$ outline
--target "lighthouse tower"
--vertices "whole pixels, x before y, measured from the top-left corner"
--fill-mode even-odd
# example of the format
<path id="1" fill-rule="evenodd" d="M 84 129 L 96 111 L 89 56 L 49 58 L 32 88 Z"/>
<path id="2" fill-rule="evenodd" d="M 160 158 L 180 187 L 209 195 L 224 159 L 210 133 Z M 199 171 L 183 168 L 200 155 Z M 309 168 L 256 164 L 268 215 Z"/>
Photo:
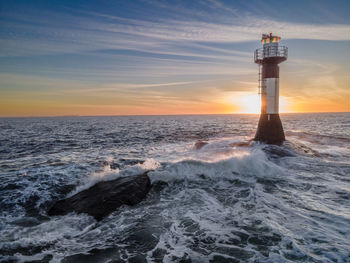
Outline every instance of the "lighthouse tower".
<path id="1" fill-rule="evenodd" d="M 280 37 L 270 34 L 262 34 L 262 40 L 263 47 L 255 50 L 254 56 L 254 60 L 259 66 L 259 93 L 261 96 L 261 113 L 256 134 L 254 140 L 270 144 L 282 144 L 285 139 L 283 128 L 279 115 L 279 68 L 278 64 L 286 60 L 288 53 L 288 48 L 284 46 L 279 46 Z"/>

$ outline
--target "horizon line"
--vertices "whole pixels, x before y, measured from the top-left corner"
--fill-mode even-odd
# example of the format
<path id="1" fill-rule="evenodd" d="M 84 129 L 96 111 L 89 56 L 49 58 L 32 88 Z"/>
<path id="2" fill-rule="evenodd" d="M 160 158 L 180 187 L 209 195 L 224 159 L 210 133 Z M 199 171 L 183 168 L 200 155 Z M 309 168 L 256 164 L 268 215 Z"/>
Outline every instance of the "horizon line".
<path id="1" fill-rule="evenodd" d="M 79 117 L 134 117 L 132 116 L 140 117 L 145 116 L 143 117 L 152 116 L 195 116 L 216 115 L 258 115 L 262 114 L 260 113 L 235 112 L 237 113 L 199 113 L 177 114 L 125 114 L 117 115 L 119 114 L 107 115 L 40 115 L 18 116 L 0 116 L 0 119 L 11 118 L 46 118 Z M 313 112 L 309 111 L 311 112 L 285 112 L 279 113 L 280 115 L 291 114 L 317 114 L 338 113 L 350 113 L 350 111 L 346 111 L 318 112 L 317 111 Z"/>

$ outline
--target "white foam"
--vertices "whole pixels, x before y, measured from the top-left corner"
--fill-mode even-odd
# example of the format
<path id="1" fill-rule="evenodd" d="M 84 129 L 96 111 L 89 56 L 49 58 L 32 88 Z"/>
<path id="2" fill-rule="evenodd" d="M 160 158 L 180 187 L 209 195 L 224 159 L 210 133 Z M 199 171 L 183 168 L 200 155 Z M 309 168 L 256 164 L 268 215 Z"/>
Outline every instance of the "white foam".
<path id="1" fill-rule="evenodd" d="M 134 175 L 140 174 L 150 170 L 154 170 L 160 167 L 161 167 L 160 163 L 157 161 L 151 158 L 150 159 L 146 159 L 143 163 L 139 163 L 135 165 L 129 167 L 121 171 L 120 171 L 119 175 L 121 176 L 125 176 Z"/>
<path id="2" fill-rule="evenodd" d="M 255 177 L 268 176 L 272 176 L 283 173 L 285 171 L 280 167 L 267 160 L 266 156 L 260 149 L 256 149 L 249 154 L 245 154 L 241 156 L 224 159 L 214 162 L 208 162 L 196 160 L 185 160 L 173 163 L 164 169 L 160 169 L 149 173 L 150 178 L 152 182 L 161 181 L 172 182 L 186 179 L 189 180 L 203 180 L 199 175 L 203 175 L 212 179 L 228 178 L 232 178 L 237 174 L 246 176 L 253 175 Z"/>
<path id="3" fill-rule="evenodd" d="M 128 167 L 122 170 L 116 169 L 110 169 L 110 165 L 106 165 L 102 171 L 93 173 L 87 177 L 83 179 L 79 186 L 69 195 L 71 196 L 83 190 L 87 189 L 92 186 L 98 182 L 103 181 L 108 181 L 116 179 L 119 177 L 123 177 L 128 176 L 141 174 L 147 171 L 156 169 L 160 167 L 160 163 L 155 160 L 151 158 L 146 160 L 142 163 L 138 163 L 134 165 Z"/>

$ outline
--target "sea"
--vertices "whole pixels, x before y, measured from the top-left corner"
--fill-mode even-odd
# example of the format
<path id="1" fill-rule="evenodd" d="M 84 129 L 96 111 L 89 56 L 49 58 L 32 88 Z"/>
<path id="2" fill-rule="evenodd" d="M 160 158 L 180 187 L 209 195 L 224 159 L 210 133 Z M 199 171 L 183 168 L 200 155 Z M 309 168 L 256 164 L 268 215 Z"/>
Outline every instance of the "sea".
<path id="1" fill-rule="evenodd" d="M 64 117 L 20 118 L 0 118 L 0 262 L 218 262 L 350 262 L 350 113 L 312 113 L 306 114 L 281 114 L 287 142 L 280 146 L 267 145 L 251 141 L 254 136 L 259 116 L 246 114 L 221 115 L 148 116 Z M 147 171 L 153 186 L 145 199 L 135 206 L 122 206 L 100 222 L 88 215 L 72 213 L 64 216 L 48 216 L 47 211 L 56 201 L 72 195 L 101 181 L 143 173 Z"/>

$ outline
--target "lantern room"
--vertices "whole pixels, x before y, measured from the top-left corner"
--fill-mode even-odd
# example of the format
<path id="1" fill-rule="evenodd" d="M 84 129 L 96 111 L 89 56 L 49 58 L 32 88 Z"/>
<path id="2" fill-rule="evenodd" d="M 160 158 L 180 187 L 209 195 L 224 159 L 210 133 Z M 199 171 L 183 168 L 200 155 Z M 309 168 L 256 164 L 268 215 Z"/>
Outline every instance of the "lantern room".
<path id="1" fill-rule="evenodd" d="M 277 36 L 273 36 L 271 32 L 270 34 L 264 34 L 262 35 L 262 39 L 261 41 L 263 45 L 276 43 L 277 44 L 279 43 L 280 39 L 281 38 Z"/>
<path id="2" fill-rule="evenodd" d="M 268 34 L 263 34 L 262 37 L 261 41 L 263 45 L 263 47 L 256 50 L 254 54 L 254 59 L 255 63 L 260 64 L 262 64 L 268 60 L 272 60 L 277 64 L 282 62 L 287 59 L 288 53 L 288 48 L 284 46 L 279 46 L 279 43 L 281 38 L 278 36 L 272 35 L 272 33 Z"/>

